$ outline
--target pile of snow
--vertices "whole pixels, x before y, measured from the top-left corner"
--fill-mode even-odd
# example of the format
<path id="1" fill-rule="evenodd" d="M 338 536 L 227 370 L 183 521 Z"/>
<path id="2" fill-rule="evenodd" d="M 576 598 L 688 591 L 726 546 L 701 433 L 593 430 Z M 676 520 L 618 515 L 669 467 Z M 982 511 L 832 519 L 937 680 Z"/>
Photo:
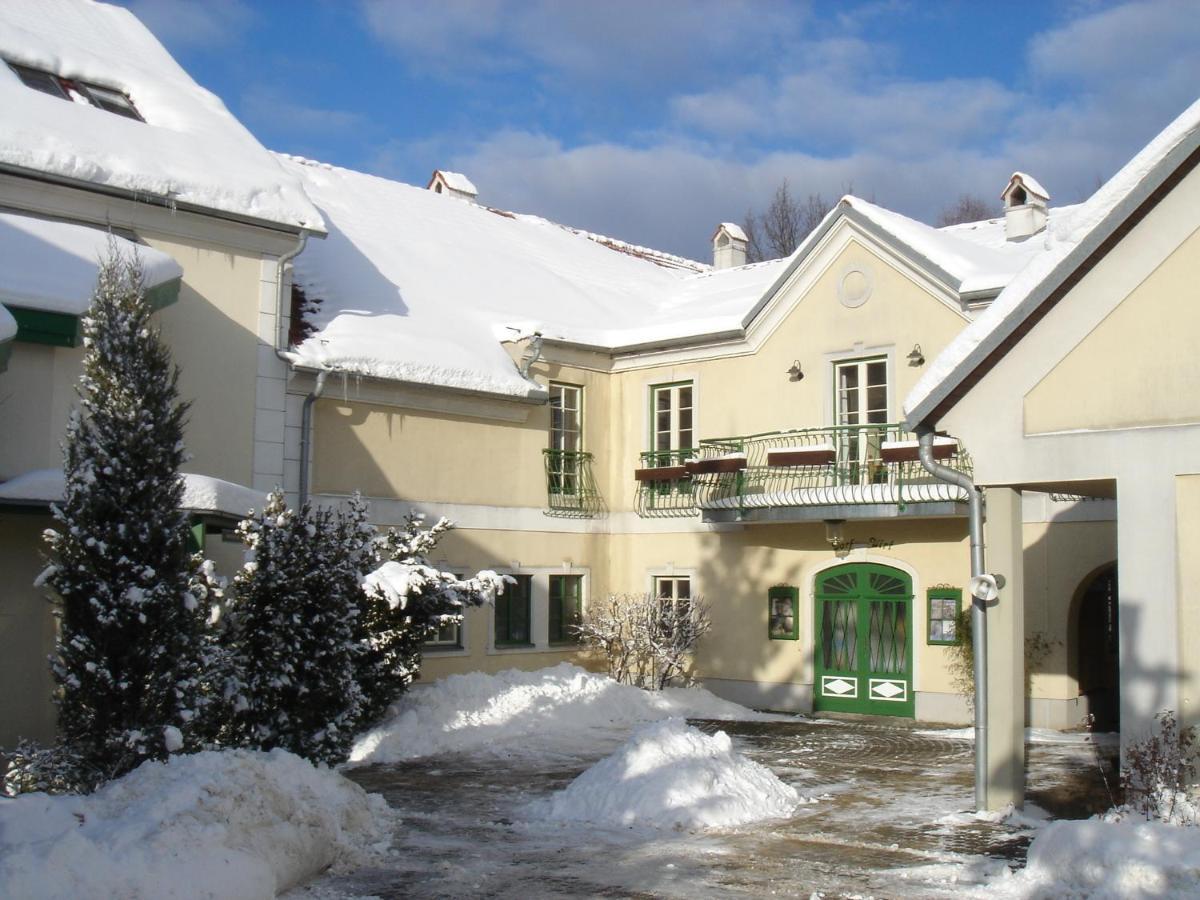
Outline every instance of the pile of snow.
<path id="1" fill-rule="evenodd" d="M 1029 847 L 1027 868 L 992 886 L 991 894 L 1003 897 L 1086 897 L 1095 900 L 1142 898 L 1190 898 L 1200 895 L 1200 828 L 1133 820 L 1115 821 L 1111 818 L 1053 822 L 1044 827 Z"/>
<path id="2" fill-rule="evenodd" d="M 553 667 L 535 671 L 508 670 L 492 675 L 477 672 L 446 677 L 432 686 L 410 691 L 394 708 L 395 717 L 359 737 L 351 751 L 351 763 L 385 763 L 439 754 L 482 750 L 501 753 L 574 744 L 584 745 L 617 732 L 621 738 L 634 726 L 675 716 L 727 720 L 768 720 L 775 717 L 754 712 L 697 688 L 670 688 L 660 692 L 646 692 L 565 662 Z"/>
<path id="3" fill-rule="evenodd" d="M 40 793 L 0 800 L 0 896 L 75 899 L 81 897 L 168 898 L 193 897 L 270 898 L 334 864 L 351 864 L 385 847 L 390 814 L 382 797 L 371 795 L 338 774 L 281 750 L 265 753 L 238 750 L 174 757 L 165 763 L 149 762 L 90 796 L 51 796 Z"/>
<path id="4" fill-rule="evenodd" d="M 721 731 L 710 737 L 677 717 L 642 726 L 613 754 L 595 764 L 549 800 L 545 818 L 558 821 L 582 821 L 617 826 L 646 826 L 670 828 L 717 828 L 737 826 L 764 819 L 789 817 L 801 801 L 797 792 L 768 769 L 734 752 L 728 735 Z"/>

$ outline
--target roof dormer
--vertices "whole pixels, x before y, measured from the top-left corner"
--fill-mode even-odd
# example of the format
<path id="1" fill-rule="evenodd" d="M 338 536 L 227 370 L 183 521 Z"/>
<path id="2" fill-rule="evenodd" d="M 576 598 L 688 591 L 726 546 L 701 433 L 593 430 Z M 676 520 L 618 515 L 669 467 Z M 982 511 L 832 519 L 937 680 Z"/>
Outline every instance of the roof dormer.
<path id="1" fill-rule="evenodd" d="M 1045 228 L 1048 214 L 1049 193 L 1035 178 L 1017 171 L 1011 177 L 1001 196 L 1004 204 L 1005 216 L 1005 234 L 1008 241 L 1022 240 L 1040 232 Z"/>
<path id="2" fill-rule="evenodd" d="M 439 169 L 434 171 L 427 186 L 428 190 L 470 201 L 475 201 L 478 194 L 477 189 L 467 176 L 463 174 Z"/>
<path id="3" fill-rule="evenodd" d="M 713 248 L 713 265 L 716 270 L 741 266 L 746 264 L 748 239 L 743 229 L 735 223 L 724 222 L 719 225 L 712 236 Z"/>

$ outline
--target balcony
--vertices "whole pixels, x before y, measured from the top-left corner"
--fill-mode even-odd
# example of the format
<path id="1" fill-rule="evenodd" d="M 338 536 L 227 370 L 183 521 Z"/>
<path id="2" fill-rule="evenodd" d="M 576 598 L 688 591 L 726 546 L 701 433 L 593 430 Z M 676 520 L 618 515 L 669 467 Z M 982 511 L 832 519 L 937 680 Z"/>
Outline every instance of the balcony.
<path id="1" fill-rule="evenodd" d="M 696 515 L 698 511 L 695 501 L 695 484 L 687 467 L 699 451 L 691 449 L 682 450 L 645 452 L 640 455 L 641 467 L 635 470 L 635 480 L 639 483 L 636 498 L 636 510 L 639 516 L 646 518 L 679 517 L 688 517 Z"/>
<path id="2" fill-rule="evenodd" d="M 643 515 L 685 515 L 698 510 L 706 521 L 799 521 L 832 518 L 888 518 L 900 516 L 945 516 L 962 514 L 966 491 L 933 478 L 919 463 L 917 438 L 897 424 L 803 429 L 701 441 L 698 450 L 676 451 L 676 458 L 657 463 L 655 454 L 641 454 L 644 468 L 638 470 L 638 512 Z M 933 449 L 935 458 L 948 467 L 971 474 L 969 454 L 952 438 L 936 437 Z"/>
<path id="3" fill-rule="evenodd" d="M 592 453 L 580 451 L 547 450 L 543 450 L 547 487 L 547 508 L 543 513 L 549 516 L 571 518 L 594 518 L 604 513 L 603 503 L 592 474 Z"/>

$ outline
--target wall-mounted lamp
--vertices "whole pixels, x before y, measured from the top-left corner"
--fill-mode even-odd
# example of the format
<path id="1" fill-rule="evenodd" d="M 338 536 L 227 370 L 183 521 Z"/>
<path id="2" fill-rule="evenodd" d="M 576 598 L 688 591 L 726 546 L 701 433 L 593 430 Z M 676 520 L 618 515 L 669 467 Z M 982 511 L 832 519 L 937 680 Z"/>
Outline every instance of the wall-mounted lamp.
<path id="1" fill-rule="evenodd" d="M 798 358 L 787 371 L 790 381 L 795 382 L 801 381 L 805 377 Z"/>
<path id="2" fill-rule="evenodd" d="M 917 367 L 923 366 L 926 360 L 919 343 L 916 343 L 907 357 L 910 366 Z"/>
<path id="3" fill-rule="evenodd" d="M 839 519 L 824 519 L 826 541 L 837 551 L 845 544 L 845 537 L 844 528 L 845 520 Z"/>

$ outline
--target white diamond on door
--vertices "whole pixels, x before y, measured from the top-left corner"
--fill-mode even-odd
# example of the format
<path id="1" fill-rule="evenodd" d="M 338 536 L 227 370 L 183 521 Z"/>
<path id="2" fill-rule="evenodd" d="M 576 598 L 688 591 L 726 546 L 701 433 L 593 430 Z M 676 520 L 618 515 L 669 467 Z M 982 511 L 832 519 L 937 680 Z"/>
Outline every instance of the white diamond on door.
<path id="1" fill-rule="evenodd" d="M 827 677 L 823 678 L 822 689 L 824 694 L 836 696 L 851 697 L 857 696 L 857 682 L 839 677 Z"/>
<path id="2" fill-rule="evenodd" d="M 870 696 L 880 699 L 894 701 L 901 701 L 905 699 L 907 686 L 904 682 L 888 680 L 870 679 Z"/>

